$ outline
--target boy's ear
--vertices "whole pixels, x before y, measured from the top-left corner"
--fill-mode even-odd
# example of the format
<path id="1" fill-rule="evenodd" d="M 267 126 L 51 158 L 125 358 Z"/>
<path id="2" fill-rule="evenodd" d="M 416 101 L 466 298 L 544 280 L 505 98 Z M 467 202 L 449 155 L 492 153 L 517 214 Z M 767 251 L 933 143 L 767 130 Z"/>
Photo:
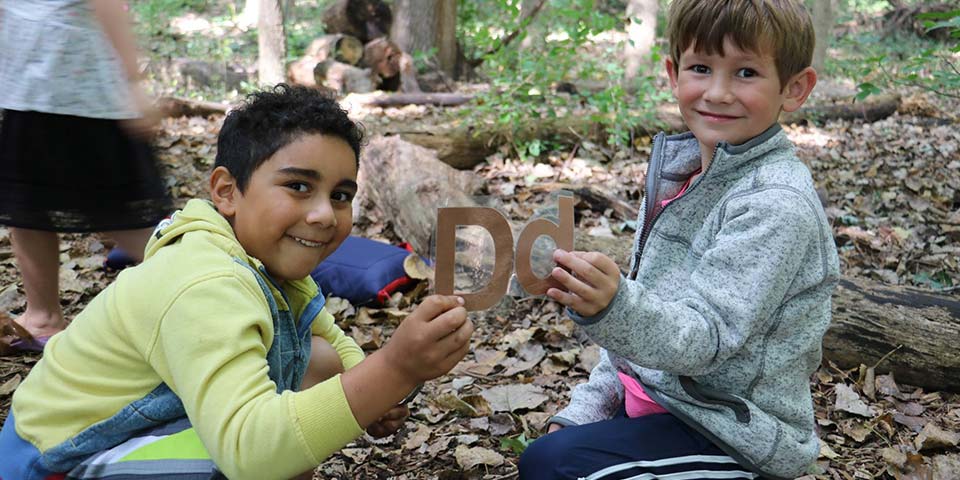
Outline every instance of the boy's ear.
<path id="1" fill-rule="evenodd" d="M 800 108 L 809 96 L 817 82 L 817 73 L 812 67 L 809 66 L 789 79 L 784 89 L 784 102 L 782 106 L 782 111 L 791 112 Z"/>
<path id="2" fill-rule="evenodd" d="M 669 78 L 670 86 L 673 93 L 675 98 L 677 94 L 677 81 L 678 73 L 675 65 L 671 57 L 667 56 L 665 60 L 665 67 L 667 71 Z"/>
<path id="3" fill-rule="evenodd" d="M 231 219 L 236 214 L 236 202 L 242 194 L 239 190 L 236 180 L 226 167 L 222 166 L 217 166 L 210 175 L 210 193 L 211 199 L 218 211 L 224 216 Z"/>

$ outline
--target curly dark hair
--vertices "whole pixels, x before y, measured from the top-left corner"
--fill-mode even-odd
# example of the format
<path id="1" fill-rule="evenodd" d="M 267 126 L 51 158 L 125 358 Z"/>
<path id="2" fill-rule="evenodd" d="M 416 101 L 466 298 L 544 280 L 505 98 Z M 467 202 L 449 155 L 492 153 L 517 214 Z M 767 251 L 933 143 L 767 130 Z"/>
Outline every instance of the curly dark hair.
<path id="1" fill-rule="evenodd" d="M 306 134 L 320 134 L 338 137 L 350 145 L 358 162 L 364 134 L 361 126 L 348 118 L 347 114 L 334 99 L 318 90 L 306 87 L 279 84 L 274 87 L 248 95 L 245 103 L 228 114 L 219 133 L 215 166 L 224 166 L 236 180 L 239 190 L 243 193 L 253 172 L 279 150 Z"/>

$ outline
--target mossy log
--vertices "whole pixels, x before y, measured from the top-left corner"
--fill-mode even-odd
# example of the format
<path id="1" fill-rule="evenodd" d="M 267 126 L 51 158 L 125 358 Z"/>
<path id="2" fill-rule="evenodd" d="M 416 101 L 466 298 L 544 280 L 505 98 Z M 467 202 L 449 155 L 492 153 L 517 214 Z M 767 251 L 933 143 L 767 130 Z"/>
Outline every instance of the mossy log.
<path id="1" fill-rule="evenodd" d="M 572 113 L 558 118 L 542 118 L 528 117 L 508 126 L 495 126 L 476 128 L 459 125 L 427 125 L 413 130 L 403 125 L 385 133 L 398 135 L 410 142 L 435 150 L 442 161 L 458 169 L 469 169 L 481 162 L 505 142 L 523 143 L 536 139 L 551 139 L 567 143 L 577 143 L 584 140 L 603 142 L 606 136 L 595 119 L 583 113 Z M 866 121 L 874 121 L 887 117 L 896 111 L 900 101 L 899 95 L 881 95 L 856 103 L 842 101 L 805 107 L 795 112 L 783 113 L 780 120 L 782 124 L 800 123 L 804 121 L 824 121 L 832 119 L 862 119 Z M 638 126 L 634 133 L 639 135 L 656 133 L 661 130 L 671 133 L 684 132 L 685 126 L 674 104 L 664 104 L 657 108 L 651 123 Z"/>

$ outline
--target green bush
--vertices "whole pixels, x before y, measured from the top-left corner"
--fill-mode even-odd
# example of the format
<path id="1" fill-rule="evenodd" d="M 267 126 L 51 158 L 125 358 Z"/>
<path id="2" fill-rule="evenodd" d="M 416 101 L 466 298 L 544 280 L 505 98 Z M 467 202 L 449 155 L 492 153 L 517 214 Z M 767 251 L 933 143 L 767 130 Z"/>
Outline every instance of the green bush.
<path id="1" fill-rule="evenodd" d="M 478 122 L 490 119 L 509 134 L 522 120 L 555 118 L 562 115 L 585 111 L 606 135 L 606 140 L 613 145 L 628 145 L 632 131 L 638 123 L 652 121 L 652 106 L 656 100 L 652 76 L 638 78 L 634 98 L 630 98 L 622 82 L 624 72 L 616 51 L 624 46 L 601 47 L 592 40 L 595 35 L 611 30 L 623 30 L 625 19 L 612 14 L 609 9 L 599 8 L 596 0 L 550 0 L 535 21 L 535 31 L 544 38 L 531 38 L 528 47 L 519 47 L 529 33 L 526 29 L 506 47 L 501 47 L 502 39 L 520 25 L 519 0 L 476 0 L 459 2 L 458 34 L 467 58 L 483 58 L 483 63 L 479 73 L 489 81 L 490 89 L 484 93 L 470 113 Z M 574 95 L 557 93 L 557 87 L 567 84 L 579 86 Z M 518 153 L 532 153 L 541 151 L 539 143 L 535 145 L 518 145 Z M 578 88 L 588 84 L 593 88 Z"/>

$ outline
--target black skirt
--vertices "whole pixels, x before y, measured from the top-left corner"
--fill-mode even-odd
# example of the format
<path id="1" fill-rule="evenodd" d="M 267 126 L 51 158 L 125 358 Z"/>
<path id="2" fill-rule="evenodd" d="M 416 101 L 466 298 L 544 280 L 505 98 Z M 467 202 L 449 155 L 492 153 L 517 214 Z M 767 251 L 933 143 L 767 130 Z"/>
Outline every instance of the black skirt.
<path id="1" fill-rule="evenodd" d="M 45 113 L 4 110 L 0 128 L 0 224 L 29 229 L 63 232 L 95 232 L 152 227 L 171 212 L 172 204 L 157 166 L 154 154 L 149 144 L 126 133 L 117 120 L 98 119 Z"/>

